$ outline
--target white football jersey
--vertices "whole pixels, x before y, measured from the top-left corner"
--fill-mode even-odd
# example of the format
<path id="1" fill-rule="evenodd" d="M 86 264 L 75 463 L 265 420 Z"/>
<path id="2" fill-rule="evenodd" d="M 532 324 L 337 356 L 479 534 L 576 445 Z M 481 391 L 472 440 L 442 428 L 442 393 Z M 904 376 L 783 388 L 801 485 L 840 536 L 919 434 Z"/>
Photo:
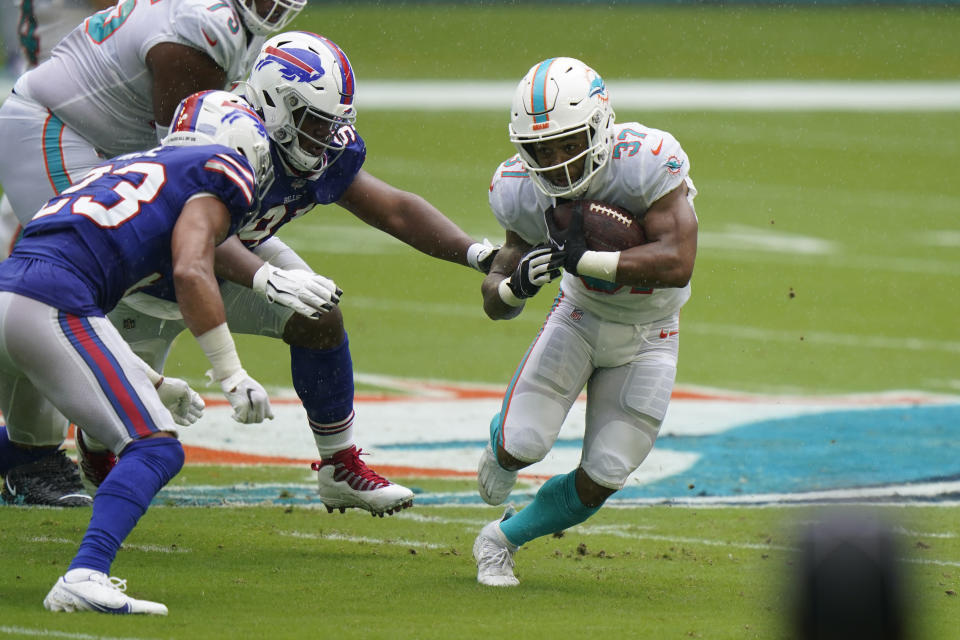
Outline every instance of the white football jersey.
<path id="1" fill-rule="evenodd" d="M 100 152 L 109 157 L 153 147 L 158 143 L 153 120 L 152 76 L 146 64 L 147 53 L 156 44 L 166 42 L 183 44 L 203 51 L 225 70 L 229 85 L 245 76 L 266 38 L 253 36 L 249 41 L 231 0 L 165 0 L 158 2 L 121 0 L 114 6 L 90 16 L 74 29 L 55 47 L 51 58 L 22 76 L 14 90 L 46 106 L 67 125 L 82 135 Z"/>
<path id="2" fill-rule="evenodd" d="M 610 160 L 592 179 L 587 191 L 579 198 L 606 202 L 620 206 L 641 217 L 652 204 L 685 181 L 689 190 L 688 197 L 692 205 L 696 190 L 689 176 L 689 160 L 678 142 L 671 134 L 636 123 L 623 123 L 614 125 L 614 137 Z M 561 281 L 562 294 L 576 306 L 590 311 L 607 320 L 629 324 L 646 324 L 666 317 L 678 311 L 690 296 L 690 285 L 680 288 L 645 289 L 607 282 L 588 277 L 577 277 L 565 272 Z M 501 164 L 494 175 L 490 188 L 489 201 L 496 218 L 505 229 L 516 233 L 532 246 L 549 241 L 544 215 L 546 211 L 556 201 L 538 191 L 527 174 L 518 154 Z"/>

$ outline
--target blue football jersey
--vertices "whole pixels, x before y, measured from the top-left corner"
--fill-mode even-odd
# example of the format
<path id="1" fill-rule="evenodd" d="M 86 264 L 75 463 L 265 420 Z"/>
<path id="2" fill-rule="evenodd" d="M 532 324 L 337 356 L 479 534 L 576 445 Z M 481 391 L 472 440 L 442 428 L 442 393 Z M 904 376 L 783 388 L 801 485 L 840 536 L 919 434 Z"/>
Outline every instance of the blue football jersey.
<path id="1" fill-rule="evenodd" d="M 187 200 L 200 193 L 210 194 L 223 201 L 231 215 L 230 235 L 244 223 L 257 198 L 254 173 L 244 157 L 224 146 L 210 146 L 162 147 L 113 159 L 97 168 L 47 203 L 24 228 L 23 235 L 8 259 L 0 263 L 0 289 L 25 295 L 79 316 L 102 315 L 110 311 L 130 288 L 172 272 L 171 233 Z"/>
<path id="2" fill-rule="evenodd" d="M 339 200 L 352 183 L 362 166 L 366 155 L 365 143 L 353 127 L 342 127 L 340 133 L 349 141 L 340 157 L 320 175 L 288 175 L 275 144 L 271 144 L 275 180 L 267 193 L 262 197 L 260 207 L 254 219 L 237 232 L 238 238 L 251 250 L 275 234 L 283 225 L 319 205 L 331 204 Z M 167 275 L 138 290 L 142 293 L 173 301 L 175 297 L 171 278 Z"/>
<path id="3" fill-rule="evenodd" d="M 343 152 L 333 164 L 318 176 L 302 175 L 291 175 L 283 169 L 284 165 L 275 145 L 270 145 L 275 169 L 275 180 L 268 192 L 263 198 L 255 223 L 248 224 L 237 234 L 247 247 L 252 249 L 276 233 L 285 224 L 319 205 L 331 204 L 339 200 L 352 183 L 362 166 L 366 155 L 365 143 L 352 126 L 344 126 L 337 132 L 347 143 Z"/>

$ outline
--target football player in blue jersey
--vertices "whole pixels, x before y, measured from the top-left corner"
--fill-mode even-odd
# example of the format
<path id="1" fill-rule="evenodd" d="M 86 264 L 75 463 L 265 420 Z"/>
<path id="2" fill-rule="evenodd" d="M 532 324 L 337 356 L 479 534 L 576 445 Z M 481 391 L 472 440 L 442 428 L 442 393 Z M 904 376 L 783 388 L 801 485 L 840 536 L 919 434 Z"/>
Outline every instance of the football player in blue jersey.
<path id="1" fill-rule="evenodd" d="M 21 33 L 32 53 L 38 54 L 38 65 L 20 76 L 13 91 L 0 105 L 0 180 L 4 192 L 0 200 L 0 257 L 7 256 L 20 230 L 48 200 L 109 158 L 154 147 L 167 132 L 172 116 L 181 100 L 196 91 L 229 88 L 235 80 L 246 76 L 268 35 L 284 28 L 306 5 L 306 0 L 170 0 L 148 2 L 128 0 L 106 2 L 110 6 L 92 15 L 91 1 L 23 2 Z M 77 467 L 56 444 L 66 435 L 53 430 L 45 435 L 36 432 L 33 445 L 15 444 L 47 450 L 49 458 L 12 470 L 23 493 L 0 492 L 3 500 L 51 506 L 90 506 Z M 52 48 L 47 20 L 66 21 L 71 14 L 76 20 L 57 47 Z M 64 7 L 88 5 L 83 22 Z M 8 436 L 0 426 L 0 439 Z M 41 417 L 37 421 L 58 425 Z"/>
<path id="2" fill-rule="evenodd" d="M 337 203 L 367 223 L 394 236 L 426 254 L 488 272 L 496 250 L 475 241 L 422 197 L 393 187 L 362 170 L 367 148 L 354 126 L 357 112 L 354 103 L 355 73 L 343 51 L 327 38 L 307 32 L 289 32 L 269 38 L 255 61 L 250 76 L 238 89 L 265 119 L 277 175 L 256 219 L 217 249 L 218 272 L 231 280 L 221 286 L 232 331 L 280 338 L 290 346 L 293 385 L 305 409 L 321 460 L 312 465 L 318 471 L 319 497 L 328 509 L 361 508 L 381 517 L 412 505 L 413 492 L 380 476 L 360 459 L 361 450 L 354 444 L 354 380 L 348 338 L 337 302 L 335 284 L 313 273 L 309 266 L 274 234 L 283 225 L 319 205 Z M 172 305 L 173 295 L 169 280 L 162 280 L 125 298 L 109 317 L 136 353 L 160 372 L 182 322 L 164 308 Z M 98 454 L 96 445 L 81 435 L 78 441 L 83 472 L 94 485 L 110 470 L 109 455 Z M 318 305 L 305 304 L 309 288 L 331 294 Z"/>
<path id="3" fill-rule="evenodd" d="M 67 572 L 57 580 L 43 602 L 47 610 L 167 614 L 164 604 L 130 598 L 124 593 L 125 581 L 108 576 L 116 553 L 156 494 L 182 467 L 184 456 L 174 422 L 144 366 L 106 318 L 128 288 L 157 272 L 171 271 L 183 320 L 198 341 L 239 421 L 252 424 L 272 416 L 267 393 L 243 369 L 228 327 L 214 271 L 214 247 L 247 223 L 262 190 L 268 187 L 273 174 L 267 135 L 261 120 L 239 97 L 219 90 L 193 95 L 182 103 L 175 127 L 162 146 L 146 152 L 124 155 L 100 166 L 47 203 L 24 229 L 23 237 L 0 269 L 0 404 L 11 440 L 30 443 L 36 429 L 35 416 L 52 415 L 81 425 L 120 458 L 97 492 L 89 526 Z M 0 474 L 29 460 L 33 452 L 0 441 Z"/>

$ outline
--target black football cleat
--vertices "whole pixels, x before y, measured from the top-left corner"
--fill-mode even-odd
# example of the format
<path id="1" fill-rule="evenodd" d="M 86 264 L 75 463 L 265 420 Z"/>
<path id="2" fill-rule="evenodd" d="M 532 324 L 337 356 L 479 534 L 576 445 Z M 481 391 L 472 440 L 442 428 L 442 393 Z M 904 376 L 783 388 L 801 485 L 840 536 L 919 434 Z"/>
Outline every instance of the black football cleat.
<path id="1" fill-rule="evenodd" d="M 0 494 L 5 503 L 20 505 L 37 505 L 63 507 L 91 507 L 94 500 L 86 493 L 76 464 L 68 457 L 63 449 L 58 449 L 50 454 L 36 461 L 11 468 L 5 476 Z"/>

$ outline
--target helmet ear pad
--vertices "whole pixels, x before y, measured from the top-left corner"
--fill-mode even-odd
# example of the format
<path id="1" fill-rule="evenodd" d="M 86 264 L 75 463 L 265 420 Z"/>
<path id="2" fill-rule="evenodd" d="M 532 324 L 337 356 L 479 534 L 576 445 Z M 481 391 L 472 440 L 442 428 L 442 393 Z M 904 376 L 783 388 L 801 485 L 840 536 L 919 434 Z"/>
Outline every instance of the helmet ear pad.
<path id="1" fill-rule="evenodd" d="M 546 195 L 553 197 L 575 197 L 585 192 L 591 179 L 608 161 L 612 144 L 614 114 L 604 82 L 594 70 L 582 62 L 572 58 L 550 58 L 533 66 L 519 84 L 514 94 L 509 129 L 510 138 L 516 147 L 536 187 Z M 587 138 L 587 148 L 582 171 L 570 171 L 571 165 L 579 161 L 579 157 L 544 167 L 533 152 L 535 143 L 557 140 L 585 131 Z M 553 183 L 547 176 L 556 174 L 561 169 L 566 170 L 568 179 L 564 185 Z M 570 180 L 570 175 L 580 173 L 578 178 Z"/>
<path id="2" fill-rule="evenodd" d="M 246 83 L 247 92 L 262 115 L 269 135 L 278 145 L 285 161 L 295 170 L 306 172 L 323 171 L 333 163 L 343 151 L 347 138 L 336 135 L 341 127 L 352 126 L 356 118 L 354 103 L 355 78 L 348 59 L 335 43 L 317 34 L 297 31 L 280 34 L 267 40 L 255 61 Z"/>

